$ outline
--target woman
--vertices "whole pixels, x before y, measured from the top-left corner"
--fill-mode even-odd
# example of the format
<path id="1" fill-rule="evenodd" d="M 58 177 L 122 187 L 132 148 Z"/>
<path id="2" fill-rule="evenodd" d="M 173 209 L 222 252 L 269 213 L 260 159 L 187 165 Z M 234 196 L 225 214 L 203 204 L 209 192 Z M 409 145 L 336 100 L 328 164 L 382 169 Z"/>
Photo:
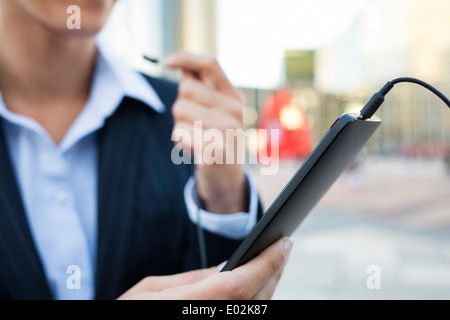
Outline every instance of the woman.
<path id="1" fill-rule="evenodd" d="M 219 273 L 217 267 L 183 273 L 200 267 L 196 224 L 201 217 L 206 239 L 208 264 L 213 266 L 228 258 L 255 223 L 259 212 L 255 192 L 240 165 L 198 165 L 192 178 L 190 166 L 175 166 L 170 159 L 172 128 L 193 131 L 195 121 L 202 121 L 203 127 L 223 130 L 242 127 L 242 99 L 230 83 L 214 58 L 185 54 L 175 55 L 166 61 L 167 67 L 183 69 L 185 75 L 179 87 L 172 83 L 134 73 L 113 59 L 96 44 L 94 37 L 103 27 L 114 5 L 115 0 L 80 0 L 75 3 L 81 11 L 81 29 L 68 30 L 66 9 L 74 3 L 67 0 L 0 0 L 0 117 L 0 256 L 3 262 L 0 266 L 0 299 L 53 299 L 171 298 L 230 299 L 271 298 L 292 244 L 288 239 L 281 240 L 249 263 L 231 272 Z M 193 149 L 197 141 L 192 141 L 183 147 Z"/>

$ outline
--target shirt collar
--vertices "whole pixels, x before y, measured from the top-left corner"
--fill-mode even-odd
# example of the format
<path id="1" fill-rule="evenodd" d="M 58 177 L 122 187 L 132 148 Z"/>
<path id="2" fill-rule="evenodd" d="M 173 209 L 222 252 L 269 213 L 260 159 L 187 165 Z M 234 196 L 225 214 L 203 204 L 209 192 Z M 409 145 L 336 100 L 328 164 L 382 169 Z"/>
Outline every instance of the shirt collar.
<path id="1" fill-rule="evenodd" d="M 99 64 L 103 63 L 105 68 L 110 69 L 121 88 L 124 95 L 142 102 L 160 113 L 164 112 L 165 107 L 160 98 L 154 89 L 142 74 L 136 72 L 130 69 L 123 61 L 107 51 L 99 41 L 98 46 L 98 60 Z"/>
<path id="2" fill-rule="evenodd" d="M 97 61 L 92 84 L 90 96 L 85 106 L 80 114 L 70 128 L 59 146 L 62 152 L 70 148 L 83 138 L 101 128 L 104 124 L 105 120 L 115 112 L 125 97 L 129 97 L 140 101 L 147 105 L 158 113 L 164 112 L 165 107 L 155 90 L 145 78 L 143 75 L 130 69 L 127 65 L 118 58 L 108 53 L 102 45 L 98 43 L 97 46 L 98 50 Z M 34 120 L 24 116 L 12 113 L 5 106 L 0 94 L 0 116 L 9 122 L 19 126 L 24 127 L 46 137 L 51 140 L 45 130 Z"/>

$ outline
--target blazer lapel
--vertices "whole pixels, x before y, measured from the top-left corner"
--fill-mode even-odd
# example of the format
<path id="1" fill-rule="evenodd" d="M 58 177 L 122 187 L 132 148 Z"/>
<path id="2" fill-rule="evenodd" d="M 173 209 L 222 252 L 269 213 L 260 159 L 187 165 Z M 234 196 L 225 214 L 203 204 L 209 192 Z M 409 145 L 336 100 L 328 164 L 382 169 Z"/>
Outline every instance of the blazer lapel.
<path id="1" fill-rule="evenodd" d="M 46 279 L 41 262 L 32 238 L 16 179 L 8 152 L 8 147 L 4 136 L 2 127 L 0 125 L 0 258 L 0 278 L 3 282 L 11 299 L 52 299 L 51 294 Z"/>
<path id="2" fill-rule="evenodd" d="M 145 116 L 142 112 L 143 108 L 149 108 L 136 101 L 126 97 L 112 117 L 108 119 L 98 135 L 99 150 L 98 189 L 98 233 L 97 256 L 96 289 L 96 299 L 103 299 L 118 298 L 110 296 L 114 292 L 120 292 L 121 279 L 125 272 L 127 249 L 133 222 L 132 207 L 133 196 L 139 159 L 143 141 L 143 127 L 145 123 Z"/>

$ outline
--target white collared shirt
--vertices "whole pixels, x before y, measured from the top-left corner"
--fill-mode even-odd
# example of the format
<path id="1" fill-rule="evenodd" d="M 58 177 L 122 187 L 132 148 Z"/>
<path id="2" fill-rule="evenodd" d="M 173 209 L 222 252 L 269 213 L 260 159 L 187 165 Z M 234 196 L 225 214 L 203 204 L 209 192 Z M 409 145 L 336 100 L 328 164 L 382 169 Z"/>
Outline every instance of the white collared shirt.
<path id="1" fill-rule="evenodd" d="M 84 108 L 72 125 L 59 145 L 55 143 L 43 127 L 33 119 L 10 112 L 6 107 L 0 94 L 0 115 L 31 232 L 43 266 L 51 292 L 56 299 L 93 299 L 95 295 L 95 270 L 97 243 L 97 145 L 95 133 L 103 127 L 105 120 L 114 113 L 125 96 L 140 100 L 158 112 L 164 111 L 165 107 L 155 91 L 143 76 L 131 70 L 119 60 L 109 56 L 100 47 L 90 97 Z M 236 239 L 245 237 L 257 222 L 257 192 L 250 179 L 250 206 L 248 214 L 243 212 L 229 215 L 219 215 L 201 210 L 194 200 L 195 181 L 192 177 L 185 186 L 185 200 L 191 220 L 196 223 L 199 214 L 202 227 L 217 234 Z"/>

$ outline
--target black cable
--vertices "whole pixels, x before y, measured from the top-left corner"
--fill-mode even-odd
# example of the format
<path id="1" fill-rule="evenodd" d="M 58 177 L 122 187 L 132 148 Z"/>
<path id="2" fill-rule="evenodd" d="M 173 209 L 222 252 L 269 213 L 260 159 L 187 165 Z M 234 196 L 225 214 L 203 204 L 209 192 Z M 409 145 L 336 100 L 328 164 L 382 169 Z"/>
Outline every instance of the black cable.
<path id="1" fill-rule="evenodd" d="M 193 194 L 194 200 L 197 206 L 196 214 L 197 220 L 197 224 L 196 224 L 198 243 L 199 247 L 200 259 L 200 265 L 203 269 L 208 267 L 208 262 L 206 244 L 203 227 L 202 228 L 201 213 L 201 208 L 203 207 L 203 203 L 199 196 L 195 185 Z M 191 177 L 195 177 L 195 166 L 191 164 Z"/>
<path id="2" fill-rule="evenodd" d="M 450 108 L 450 100 L 443 94 L 437 89 L 431 85 L 421 80 L 415 78 L 405 77 L 401 77 L 388 82 L 386 84 L 379 92 L 375 93 L 369 101 L 361 111 L 361 117 L 364 119 L 370 119 L 375 113 L 379 108 L 385 99 L 385 95 L 397 84 L 403 82 L 414 83 L 423 87 L 431 91 L 437 96 Z"/>
<path id="3" fill-rule="evenodd" d="M 201 268 L 203 268 L 203 269 L 208 267 L 207 256 L 206 245 L 203 228 L 202 229 L 201 220 L 200 207 L 198 207 L 197 210 L 197 233 L 199 245 L 200 259 Z"/>

